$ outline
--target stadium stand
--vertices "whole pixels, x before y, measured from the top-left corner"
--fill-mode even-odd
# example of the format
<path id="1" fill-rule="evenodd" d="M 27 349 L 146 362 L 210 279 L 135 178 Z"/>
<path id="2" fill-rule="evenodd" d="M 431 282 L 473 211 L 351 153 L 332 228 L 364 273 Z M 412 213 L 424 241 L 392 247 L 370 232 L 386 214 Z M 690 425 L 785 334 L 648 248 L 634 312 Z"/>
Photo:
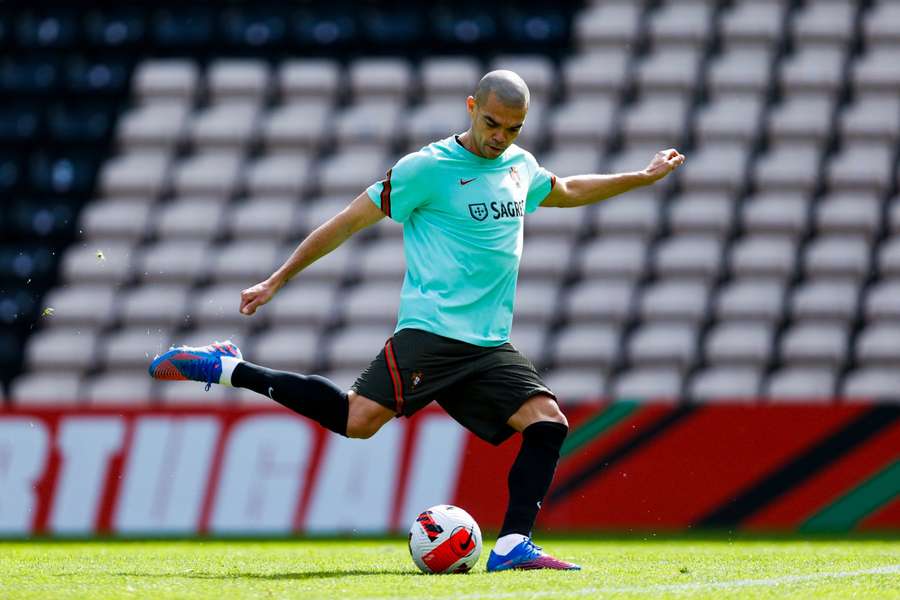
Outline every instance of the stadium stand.
<path id="1" fill-rule="evenodd" d="M 526 218 L 526 240 L 512 341 L 534 360 L 564 401 L 592 401 L 601 397 L 741 403 L 762 395 L 773 402 L 824 401 L 835 395 L 900 400 L 900 205 L 898 181 L 900 15 L 896 2 L 837 0 L 600 0 L 581 4 L 569 25 L 567 9 L 533 9 L 548 53 L 531 54 L 526 21 L 500 18 L 507 46 L 491 47 L 491 30 L 468 25 L 445 4 L 413 10 L 398 19 L 372 19 L 365 33 L 325 13 L 270 14 L 263 8 L 231 7 L 218 21 L 199 7 L 160 9 L 151 20 L 139 9 L 91 13 L 81 23 L 72 15 L 21 13 L 17 31 L 22 49 L 40 45 L 52 59 L 6 60 L 0 69 L 0 87 L 30 102 L 0 110 L 4 146 L 45 137 L 49 143 L 0 155 L 3 196 L 17 199 L 1 217 L 0 277 L 4 280 L 0 319 L 12 326 L 0 336 L 0 355 L 7 378 L 19 372 L 15 348 L 24 341 L 24 372 L 13 379 L 9 395 L 13 402 L 239 402 L 259 401 L 243 391 L 152 384 L 140 368 L 170 342 L 206 343 L 208 336 L 233 338 L 255 362 L 291 370 L 320 372 L 346 387 L 390 335 L 402 272 L 401 226 L 382 222 L 313 266 L 251 321 L 236 313 L 239 292 L 278 266 L 302 236 L 341 208 L 405 152 L 467 126 L 462 100 L 486 69 L 505 65 L 520 72 L 532 88 L 533 104 L 520 142 L 557 175 L 642 168 L 656 149 L 676 145 L 689 159 L 674 181 L 580 210 L 542 209 Z M 62 58 L 80 35 L 110 56 L 127 55 L 129 61 Z M 354 39 L 383 40 L 378 56 L 354 55 Z M 28 328 L 44 305 L 57 308 L 29 337 Z M 408 52 L 429 35 L 428 54 Z M 53 37 L 40 33 L 48 19 L 56 24 Z"/>

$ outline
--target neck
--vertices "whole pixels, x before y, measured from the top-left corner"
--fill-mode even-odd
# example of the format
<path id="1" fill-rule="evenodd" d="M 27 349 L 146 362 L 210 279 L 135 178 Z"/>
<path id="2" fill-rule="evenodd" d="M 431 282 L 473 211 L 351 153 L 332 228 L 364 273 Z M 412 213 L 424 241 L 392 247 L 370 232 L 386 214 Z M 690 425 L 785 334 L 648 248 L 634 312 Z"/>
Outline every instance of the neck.
<path id="1" fill-rule="evenodd" d="M 479 157 L 486 158 L 478 150 L 475 146 L 473 141 L 473 137 L 470 129 L 465 132 L 458 137 L 459 141 L 465 149 Z"/>

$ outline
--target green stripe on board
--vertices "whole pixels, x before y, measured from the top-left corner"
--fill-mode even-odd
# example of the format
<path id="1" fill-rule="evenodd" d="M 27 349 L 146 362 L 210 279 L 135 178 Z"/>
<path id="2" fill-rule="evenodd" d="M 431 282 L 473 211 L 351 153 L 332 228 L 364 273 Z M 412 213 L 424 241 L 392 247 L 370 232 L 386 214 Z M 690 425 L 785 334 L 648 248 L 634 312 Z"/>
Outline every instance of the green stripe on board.
<path id="1" fill-rule="evenodd" d="M 900 494 L 900 459 L 893 463 L 858 486 L 833 503 L 825 507 L 801 525 L 800 532 L 823 531 L 847 531 L 851 529 L 862 519 Z"/>
<path id="2" fill-rule="evenodd" d="M 560 453 L 561 458 L 574 452 L 595 438 L 603 432 L 617 424 L 634 412 L 639 407 L 638 403 L 622 401 L 611 403 L 607 408 L 572 432 L 566 439 Z"/>

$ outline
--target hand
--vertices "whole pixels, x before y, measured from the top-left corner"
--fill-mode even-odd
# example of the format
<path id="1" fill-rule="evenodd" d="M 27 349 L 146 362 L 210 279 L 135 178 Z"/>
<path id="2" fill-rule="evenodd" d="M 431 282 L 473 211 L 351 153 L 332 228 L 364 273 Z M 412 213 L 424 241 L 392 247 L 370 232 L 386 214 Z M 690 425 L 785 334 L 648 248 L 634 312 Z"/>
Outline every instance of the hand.
<path id="1" fill-rule="evenodd" d="M 675 149 L 670 148 L 656 153 L 648 166 L 644 169 L 643 173 L 653 182 L 663 178 L 671 172 L 682 165 L 685 160 L 685 156 L 681 154 Z"/>
<path id="2" fill-rule="evenodd" d="M 241 291 L 241 297 L 240 312 L 245 315 L 253 315 L 257 308 L 269 302 L 276 292 L 280 287 L 267 280 Z"/>

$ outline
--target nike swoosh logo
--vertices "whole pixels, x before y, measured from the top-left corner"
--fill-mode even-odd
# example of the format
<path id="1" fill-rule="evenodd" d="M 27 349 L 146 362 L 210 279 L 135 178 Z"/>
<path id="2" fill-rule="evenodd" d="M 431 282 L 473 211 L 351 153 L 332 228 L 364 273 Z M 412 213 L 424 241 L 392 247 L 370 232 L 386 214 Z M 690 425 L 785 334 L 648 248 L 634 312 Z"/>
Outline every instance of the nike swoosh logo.
<path id="1" fill-rule="evenodd" d="M 476 179 L 478 177 L 466 180 L 460 178 L 460 185 L 464 186 L 470 183 Z"/>
<path id="2" fill-rule="evenodd" d="M 273 387 L 270 386 L 268 389 L 268 396 L 272 399 L 274 400 L 273 391 Z"/>
<path id="3" fill-rule="evenodd" d="M 465 541 L 461 543 L 461 549 L 465 551 L 470 546 L 472 542 L 472 538 L 473 534 L 472 530 L 468 530 L 468 537 Z"/>

